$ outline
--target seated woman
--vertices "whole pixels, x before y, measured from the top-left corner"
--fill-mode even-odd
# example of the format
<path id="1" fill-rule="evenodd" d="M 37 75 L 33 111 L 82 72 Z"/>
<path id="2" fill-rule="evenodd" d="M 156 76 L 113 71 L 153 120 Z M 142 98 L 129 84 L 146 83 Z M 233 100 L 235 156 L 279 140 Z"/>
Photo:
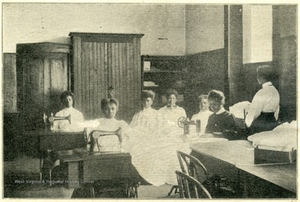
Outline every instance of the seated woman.
<path id="1" fill-rule="evenodd" d="M 88 132 L 92 130 L 111 131 L 115 131 L 121 128 L 122 132 L 122 142 L 127 140 L 126 139 L 126 135 L 127 133 L 130 128 L 128 124 L 124 121 L 115 119 L 116 114 L 118 110 L 119 104 L 118 100 L 117 100 L 113 98 L 106 98 L 101 101 L 101 109 L 104 115 L 104 118 L 100 118 L 95 120 L 98 124 L 98 125 L 92 128 L 88 128 Z M 120 144 L 119 140 L 117 136 L 104 136 L 98 139 L 98 143 L 100 147 L 100 151 L 102 152 L 107 151 L 119 151 L 120 149 Z M 97 150 L 97 147 L 94 147 L 95 150 Z"/>
<path id="2" fill-rule="evenodd" d="M 199 107 L 200 111 L 196 114 L 193 115 L 191 119 L 193 121 L 200 120 L 201 125 L 200 126 L 200 134 L 203 134 L 205 131 L 207 125 L 208 119 L 212 113 L 209 109 L 209 107 L 208 96 L 203 94 L 198 97 L 199 103 Z"/>
<path id="3" fill-rule="evenodd" d="M 178 95 L 177 91 L 173 89 L 168 89 L 166 92 L 166 94 L 168 101 L 167 105 L 159 109 L 159 111 L 162 115 L 163 117 L 173 129 L 174 131 L 174 125 L 175 127 L 179 133 L 180 135 L 183 132 L 181 128 L 179 128 L 178 123 L 178 119 L 181 117 L 187 117 L 185 110 L 181 107 L 176 104 Z"/>
<path id="4" fill-rule="evenodd" d="M 257 68 L 257 80 L 260 85 L 262 85 L 262 89 L 259 90 L 255 95 L 249 107 L 245 122 L 247 126 L 250 130 L 249 131 L 250 135 L 256 133 L 273 130 L 278 124 L 278 118 L 280 102 L 280 96 L 277 90 L 273 85 L 271 81 L 274 76 L 274 70 L 272 66 L 268 65 L 262 65 Z"/>
<path id="5" fill-rule="evenodd" d="M 70 115 L 70 121 L 66 119 L 67 120 L 58 120 L 53 122 L 53 128 L 50 128 L 55 132 L 78 132 L 83 131 L 83 128 L 78 126 L 84 122 L 84 118 L 82 113 L 78 110 L 74 108 L 73 109 L 74 101 L 74 94 L 69 91 L 65 91 L 60 95 L 60 99 L 62 104 L 64 108 L 55 114 L 55 116 L 60 117 L 66 117 Z M 44 159 L 42 168 L 43 176 L 47 178 L 49 174 L 49 170 L 53 168 L 54 168 L 53 173 L 60 176 L 61 177 L 60 175 L 65 175 L 67 168 L 67 164 L 64 164 L 60 165 L 60 161 L 58 159 L 58 152 L 56 151 L 44 151 L 42 155 Z"/>
<path id="6" fill-rule="evenodd" d="M 161 116 L 158 111 L 151 108 L 155 94 L 151 91 L 144 91 L 142 94 L 143 110 L 134 115 L 133 119 L 130 125 L 132 126 L 132 132 L 126 146 L 132 157 L 132 162 L 139 174 L 149 183 L 156 186 L 162 185 L 166 183 L 175 185 L 177 184 L 176 177 L 174 174 L 176 170 L 180 169 L 176 153 L 177 150 L 189 153 L 190 152 L 189 145 L 181 140 L 180 136 L 173 136 L 174 130 L 172 130 Z"/>
<path id="7" fill-rule="evenodd" d="M 205 132 L 208 133 L 212 133 L 219 132 L 229 140 L 242 139 L 242 137 L 237 133 L 238 129 L 235 122 L 235 118 L 234 115 L 224 109 L 223 105 L 225 104 L 225 97 L 223 93 L 223 92 L 215 90 L 211 90 L 208 95 L 208 101 L 210 105 L 210 108 L 213 113 L 209 118 Z"/>
<path id="8" fill-rule="evenodd" d="M 139 130 L 145 130 L 147 131 L 157 128 L 158 125 L 163 125 L 162 120 L 162 118 L 160 114 L 157 110 L 153 109 L 152 106 L 155 96 L 154 92 L 150 90 L 144 90 L 142 93 L 142 105 L 143 109 L 139 112 L 135 114 L 130 124 L 131 128 L 135 128 L 139 127 Z"/>
<path id="9" fill-rule="evenodd" d="M 66 117 L 70 115 L 70 122 L 67 120 L 62 120 L 54 121 L 53 124 L 53 130 L 56 131 L 82 131 L 82 128 L 77 128 L 78 124 L 84 122 L 84 118 L 82 113 L 78 110 L 74 108 L 73 109 L 74 101 L 74 95 L 73 93 L 69 91 L 66 91 L 62 93 L 60 97 L 61 102 L 64 108 L 60 111 L 55 114 L 55 116 L 62 117 Z"/>

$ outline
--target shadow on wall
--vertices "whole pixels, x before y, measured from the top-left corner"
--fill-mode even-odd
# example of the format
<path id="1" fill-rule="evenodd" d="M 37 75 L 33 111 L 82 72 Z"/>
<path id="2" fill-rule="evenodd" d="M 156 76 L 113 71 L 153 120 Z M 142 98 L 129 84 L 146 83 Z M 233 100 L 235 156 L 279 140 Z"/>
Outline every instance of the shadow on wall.
<path id="1" fill-rule="evenodd" d="M 63 44 L 71 44 L 71 40 L 70 37 L 56 37 L 58 38 L 54 38 L 45 40 L 45 42 L 62 43 Z"/>

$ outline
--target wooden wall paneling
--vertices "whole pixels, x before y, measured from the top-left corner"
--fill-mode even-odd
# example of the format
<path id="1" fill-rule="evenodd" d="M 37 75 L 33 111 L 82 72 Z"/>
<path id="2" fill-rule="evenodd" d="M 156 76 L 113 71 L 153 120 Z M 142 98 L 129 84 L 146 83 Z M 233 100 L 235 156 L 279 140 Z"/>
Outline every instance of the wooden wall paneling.
<path id="1" fill-rule="evenodd" d="M 136 61 L 135 63 L 136 57 L 135 59 L 136 51 L 136 44 L 134 39 L 132 44 L 129 44 L 130 48 L 130 57 L 132 57 L 132 61 L 131 59 L 130 64 L 128 67 L 129 81 L 129 85 L 126 93 L 130 94 L 128 95 L 132 95 L 134 96 L 129 96 L 129 101 L 127 106 L 128 106 L 131 112 L 131 117 L 130 117 L 129 113 L 127 116 L 129 117 L 127 118 L 132 118 L 133 114 L 132 112 L 136 111 L 135 110 L 135 105 L 134 107 L 135 101 L 136 100 L 140 101 L 140 97 L 137 97 L 135 92 L 138 92 L 138 96 L 141 93 L 137 91 L 136 88 L 134 81 L 140 81 L 140 75 L 139 78 L 134 77 L 134 71 L 138 71 L 138 69 L 135 69 L 136 65 Z M 138 84 L 140 84 L 139 82 Z"/>
<path id="2" fill-rule="evenodd" d="M 108 81 L 107 80 L 108 76 L 107 63 L 107 43 L 100 43 L 101 45 L 100 60 L 100 64 L 102 65 L 99 65 L 101 69 L 98 69 L 98 79 L 99 77 L 98 83 L 100 84 L 98 87 L 98 104 L 100 107 L 100 103 L 101 99 L 103 99 L 104 94 L 106 94 L 106 91 L 103 92 L 103 90 L 107 85 Z M 97 108 L 99 113 L 97 114 L 100 116 L 102 112 L 101 111 L 101 107 L 99 108 Z"/>
<path id="3" fill-rule="evenodd" d="M 200 94 L 207 94 L 210 90 L 214 89 L 223 91 L 225 93 L 224 75 L 225 73 L 224 66 L 224 62 L 225 58 L 224 49 L 217 50 L 195 54 L 186 56 L 186 65 L 188 69 L 187 78 L 187 85 L 185 93 L 185 108 L 189 117 L 198 112 L 199 110 L 198 103 L 197 99 Z"/>
<path id="4" fill-rule="evenodd" d="M 3 93 L 4 103 L 3 110 L 4 108 L 4 113 L 15 113 L 18 111 L 17 108 L 17 82 L 16 61 L 16 54 L 14 53 L 4 53 L 3 56 Z"/>
<path id="5" fill-rule="evenodd" d="M 122 51 L 122 47 L 123 43 L 114 43 L 113 46 L 114 52 L 118 53 L 114 55 L 113 66 L 113 79 L 113 85 L 115 89 L 115 94 L 117 94 L 119 98 L 119 100 L 123 100 L 123 103 L 119 103 L 123 105 L 125 106 L 119 106 L 121 107 L 119 108 L 124 111 L 124 109 L 126 105 L 126 102 L 123 97 L 124 93 L 122 93 L 121 81 L 122 79 L 120 76 L 120 71 L 124 68 L 126 68 L 125 63 L 123 63 L 122 59 L 124 52 Z M 123 113 L 124 112 L 120 113 L 123 114 Z"/>
<path id="6" fill-rule="evenodd" d="M 97 75 L 97 67 L 98 65 L 97 60 L 97 56 L 99 55 L 97 47 L 97 43 L 93 43 L 93 52 L 95 53 L 91 59 L 93 62 L 92 61 L 93 66 L 90 72 L 90 76 L 95 82 L 94 81 L 91 85 L 92 92 L 90 96 L 91 103 L 91 107 L 92 109 L 96 109 L 97 107 L 97 103 L 98 103 L 95 97 L 95 96 L 97 93 L 97 82 L 98 84 Z M 98 115 L 97 112 L 99 110 L 93 110 L 93 117 L 96 117 Z"/>
<path id="7" fill-rule="evenodd" d="M 257 78 L 256 75 L 257 75 L 256 71 L 259 66 L 264 65 L 272 64 L 272 62 L 270 61 L 269 62 L 253 63 L 247 63 L 243 65 L 244 75 L 244 89 L 243 89 L 245 96 L 246 94 L 245 100 L 251 102 L 254 96 L 259 89 L 261 89 L 261 85 L 257 82 Z"/>
<path id="8" fill-rule="evenodd" d="M 141 80 L 139 63 L 133 61 L 140 57 L 140 48 L 136 53 L 136 46 L 140 46 L 140 39 L 143 35 L 127 34 L 106 34 L 84 33 L 69 33 L 74 44 L 77 36 L 81 38 L 81 57 L 83 58 L 77 57 L 81 62 L 81 66 L 76 66 L 76 62 L 74 60 L 74 70 L 77 68 L 82 68 L 81 72 L 74 71 L 75 74 L 81 73 L 83 77 L 82 82 L 89 86 L 80 88 L 76 83 L 75 77 L 79 79 L 80 75 L 74 76 L 74 90 L 81 91 L 85 90 L 86 95 L 81 92 L 82 99 L 80 104 L 87 119 L 93 119 L 99 117 L 99 114 L 95 113 L 100 110 L 100 104 L 96 106 L 96 97 L 98 102 L 102 99 L 108 96 L 108 89 L 111 85 L 115 88 L 114 95 L 120 102 L 120 109 L 117 118 L 124 119 L 130 121 L 135 111 L 135 105 L 140 102 L 140 88 L 135 88 L 136 82 L 140 87 Z M 89 73 L 82 73 L 83 70 Z M 78 46 L 73 45 L 73 49 Z M 136 43 L 132 42 L 136 39 Z"/>
<path id="9" fill-rule="evenodd" d="M 73 92 L 75 96 L 75 108 L 76 108 L 81 111 L 82 111 L 83 115 L 85 115 L 82 108 L 81 83 L 82 83 L 81 72 L 82 71 L 81 64 L 81 38 L 79 37 L 74 36 L 72 39 L 73 46 L 72 49 L 72 63 L 71 63 L 73 68 L 72 68 L 74 80 L 73 79 L 72 86 Z"/>
<path id="10" fill-rule="evenodd" d="M 131 66 L 131 65 L 130 61 L 131 63 L 130 56 L 131 58 L 130 51 L 131 53 L 130 43 L 126 43 L 126 50 L 125 54 L 126 58 L 125 57 L 126 63 L 125 62 L 126 66 L 124 69 L 122 69 L 123 74 L 122 72 L 123 80 L 123 86 L 129 86 L 130 82 L 129 73 L 127 70 L 127 68 Z M 125 105 L 129 105 L 129 103 L 130 95 L 125 93 L 123 95 Z"/>
<path id="11" fill-rule="evenodd" d="M 123 100 L 122 101 L 122 104 L 120 101 L 120 106 L 118 114 L 118 118 L 122 116 L 122 114 L 127 114 L 123 112 L 127 109 L 126 108 L 125 106 L 127 105 L 125 98 L 124 100 L 124 95 L 125 93 L 123 91 L 122 80 L 125 79 L 121 77 L 121 72 L 123 69 L 127 69 L 126 65 L 126 61 L 123 60 L 124 56 L 126 53 L 123 48 L 126 44 L 127 43 L 114 43 L 113 45 L 114 51 L 116 54 L 112 57 L 114 58 L 113 77 L 113 85 L 115 89 L 115 93 L 114 94 L 119 101 Z"/>
<path id="12" fill-rule="evenodd" d="M 20 150 L 20 145 L 22 145 L 22 139 L 19 124 L 20 119 L 19 118 L 19 113 L 6 113 L 6 111 L 3 115 L 3 160 L 6 161 L 10 161 L 14 159 L 18 154 Z"/>
<path id="13" fill-rule="evenodd" d="M 280 38 L 280 53 L 279 58 L 280 58 L 278 67 L 279 75 L 279 92 L 281 97 L 280 114 L 280 118 L 282 122 L 296 120 L 297 110 L 297 42 L 296 44 L 297 39 L 296 36 L 287 36 L 289 37 Z"/>
<path id="14" fill-rule="evenodd" d="M 241 73 L 243 64 L 243 17 L 242 19 L 243 13 L 243 9 L 242 5 L 228 5 L 228 16 L 229 14 L 228 23 L 228 29 L 227 40 L 228 40 L 227 45 L 229 46 L 224 48 L 229 50 L 227 50 L 228 64 L 227 68 L 228 74 L 229 93 L 227 96 L 227 106 L 230 106 L 238 102 L 243 101 L 243 87 L 244 83 L 243 76 Z"/>
<path id="15" fill-rule="evenodd" d="M 80 94 L 81 98 L 81 102 L 80 104 L 82 112 L 85 116 L 88 112 L 87 109 L 88 105 L 87 100 L 87 94 L 88 92 L 86 88 L 87 86 L 87 69 L 88 71 L 87 57 L 88 51 L 87 44 L 86 42 L 82 42 L 81 47 L 81 62 L 80 60 L 81 66 L 81 73 L 79 77 L 81 76 Z M 77 81 L 78 80 L 73 81 L 76 83 Z"/>

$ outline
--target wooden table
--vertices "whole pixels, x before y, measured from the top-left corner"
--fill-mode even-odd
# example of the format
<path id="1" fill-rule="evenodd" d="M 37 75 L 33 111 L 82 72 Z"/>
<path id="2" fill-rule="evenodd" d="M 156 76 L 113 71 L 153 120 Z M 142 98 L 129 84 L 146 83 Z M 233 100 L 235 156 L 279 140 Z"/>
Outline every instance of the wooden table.
<path id="1" fill-rule="evenodd" d="M 198 143 L 191 145 L 192 154 L 199 158 L 203 158 L 204 163 L 208 168 L 211 172 L 217 172 L 217 174 L 230 174 L 238 180 L 240 171 L 246 172 L 250 174 L 274 184 L 294 193 L 296 193 L 297 188 L 296 183 L 296 164 L 276 165 L 270 165 L 266 166 L 254 164 L 254 149 L 250 142 L 242 140 L 237 141 L 217 142 L 202 143 Z M 210 162 L 215 163 L 214 167 L 210 167 Z M 228 167 L 227 169 L 221 166 L 221 164 Z M 245 193 L 244 196 L 248 196 Z"/>
<path id="2" fill-rule="evenodd" d="M 297 193 L 296 174 L 296 166 L 295 164 L 273 165 L 257 165 L 251 164 L 245 165 L 241 164 L 237 164 L 237 168 L 252 175 L 253 175 L 270 182 L 283 188 L 291 192 L 296 193 Z"/>
<path id="3" fill-rule="evenodd" d="M 40 151 L 49 150 L 57 151 L 68 150 L 76 148 L 81 148 L 85 147 L 86 143 L 85 139 L 84 132 L 55 132 L 47 131 L 49 132 L 41 131 L 39 132 L 38 133 L 38 146 Z"/>
<path id="4" fill-rule="evenodd" d="M 60 154 L 59 160 L 63 163 L 68 163 L 68 178 L 67 180 L 68 188 L 75 188 L 83 184 L 93 183 L 95 181 L 100 180 L 104 180 L 124 178 L 132 179 L 134 180 L 139 178 L 138 174 L 135 170 L 131 162 L 131 155 L 128 153 L 100 153 L 102 154 L 97 154 L 85 156 L 81 156 L 77 154 Z"/>
<path id="5" fill-rule="evenodd" d="M 56 151 L 71 150 L 75 148 L 82 148 L 86 147 L 86 143 L 85 136 L 83 131 L 79 132 L 58 132 L 46 131 L 40 130 L 42 131 L 37 131 L 33 132 L 37 135 L 38 141 L 38 147 L 40 162 L 40 179 L 41 181 L 43 177 L 42 174 L 42 169 L 44 161 L 44 158 L 48 151 Z"/>

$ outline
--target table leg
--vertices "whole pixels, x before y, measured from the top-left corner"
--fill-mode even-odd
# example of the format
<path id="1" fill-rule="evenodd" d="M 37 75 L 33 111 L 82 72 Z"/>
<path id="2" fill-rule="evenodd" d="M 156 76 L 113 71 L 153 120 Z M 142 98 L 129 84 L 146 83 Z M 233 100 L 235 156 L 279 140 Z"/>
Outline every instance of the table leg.
<path id="1" fill-rule="evenodd" d="M 75 162 L 68 162 L 68 174 L 67 185 L 68 189 L 72 188 L 76 188 L 80 186 L 79 171 L 79 162 L 77 161 L 73 161 Z"/>

